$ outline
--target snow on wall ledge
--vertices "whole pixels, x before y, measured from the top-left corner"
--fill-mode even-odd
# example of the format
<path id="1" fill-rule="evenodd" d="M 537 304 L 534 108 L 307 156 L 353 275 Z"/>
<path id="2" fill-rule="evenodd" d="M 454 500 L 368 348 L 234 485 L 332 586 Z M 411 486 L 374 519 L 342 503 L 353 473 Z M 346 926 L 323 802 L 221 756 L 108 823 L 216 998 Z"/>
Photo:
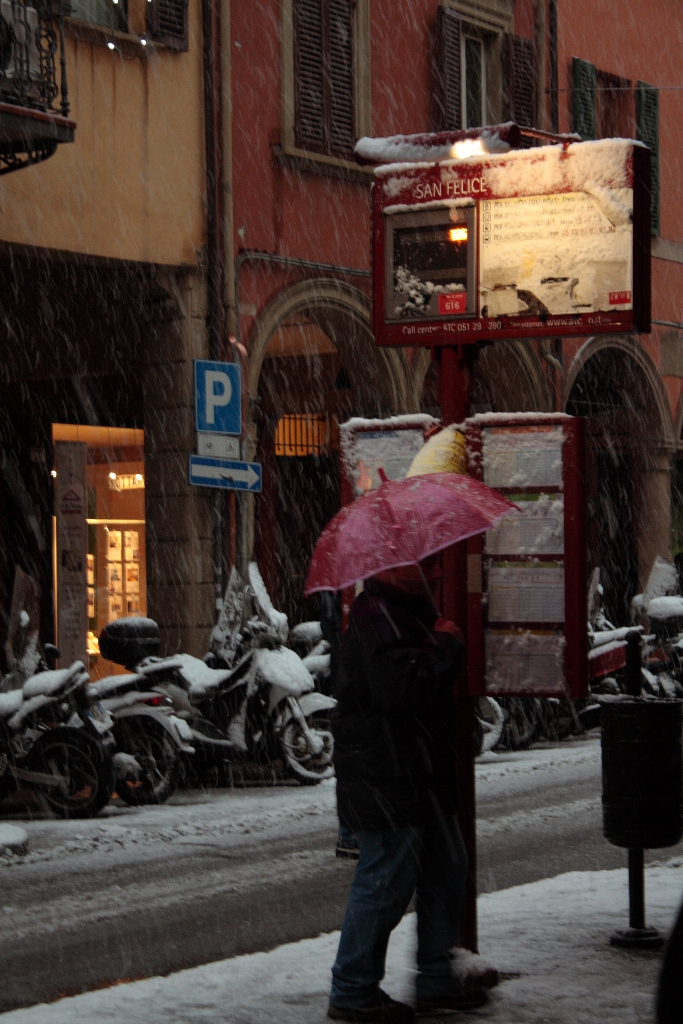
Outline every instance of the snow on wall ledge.
<path id="1" fill-rule="evenodd" d="M 564 192 L 591 192 L 599 199 L 602 189 L 625 190 L 633 187 L 630 151 L 643 143 L 625 139 L 605 139 L 564 145 L 544 146 L 528 150 L 516 150 L 501 154 L 477 154 L 465 159 L 386 164 L 375 169 L 375 178 L 382 183 L 383 195 L 394 203 L 414 203 L 413 186 L 428 167 L 438 168 L 443 185 L 456 180 L 463 171 L 469 176 L 476 173 L 481 179 L 479 198 L 501 196 L 528 196 Z M 619 196 L 611 196 L 612 201 L 618 201 Z M 617 210 L 618 216 L 623 216 L 623 211 Z"/>

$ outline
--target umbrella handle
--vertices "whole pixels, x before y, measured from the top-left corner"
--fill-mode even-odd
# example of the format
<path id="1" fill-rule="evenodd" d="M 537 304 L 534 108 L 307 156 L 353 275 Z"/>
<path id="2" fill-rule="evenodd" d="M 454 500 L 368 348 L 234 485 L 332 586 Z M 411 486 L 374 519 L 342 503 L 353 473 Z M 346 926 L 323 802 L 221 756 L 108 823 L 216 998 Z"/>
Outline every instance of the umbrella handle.
<path id="1" fill-rule="evenodd" d="M 384 468 L 380 466 L 377 470 L 379 476 L 382 483 L 388 483 L 389 479 L 386 474 Z"/>

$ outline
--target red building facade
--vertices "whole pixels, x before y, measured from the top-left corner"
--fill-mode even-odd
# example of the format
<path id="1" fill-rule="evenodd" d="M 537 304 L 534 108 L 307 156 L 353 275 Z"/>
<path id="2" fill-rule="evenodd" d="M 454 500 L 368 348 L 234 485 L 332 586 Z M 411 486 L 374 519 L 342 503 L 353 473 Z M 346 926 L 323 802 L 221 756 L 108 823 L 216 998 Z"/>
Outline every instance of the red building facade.
<path id="1" fill-rule="evenodd" d="M 625 618 L 629 598 L 642 586 L 656 553 L 672 557 L 672 494 L 674 552 L 678 550 L 678 450 L 683 419 L 683 311 L 679 308 L 683 270 L 683 207 L 677 193 L 677 135 L 683 128 L 683 91 L 676 89 L 675 64 L 683 31 L 683 18 L 672 0 L 656 5 L 555 0 L 448 0 L 267 0 L 257 5 L 233 1 L 223 46 L 229 47 L 231 96 L 227 218 L 234 248 L 228 254 L 228 300 L 236 332 L 248 351 L 249 456 L 264 463 L 264 492 L 239 508 L 239 560 L 257 557 L 275 599 L 294 619 L 315 613 L 300 597 L 307 561 L 317 533 L 340 504 L 338 424 L 353 415 L 373 417 L 424 410 L 438 415 L 435 369 L 428 350 L 376 350 L 370 327 L 369 242 L 371 171 L 357 166 L 351 155 L 356 138 L 493 124 L 508 120 L 552 131 L 577 131 L 584 138 L 637 137 L 653 149 L 652 334 L 499 343 L 482 351 L 469 384 L 474 411 L 565 410 L 587 416 L 590 442 L 589 497 L 591 562 L 606 567 L 608 606 L 615 618 Z"/>

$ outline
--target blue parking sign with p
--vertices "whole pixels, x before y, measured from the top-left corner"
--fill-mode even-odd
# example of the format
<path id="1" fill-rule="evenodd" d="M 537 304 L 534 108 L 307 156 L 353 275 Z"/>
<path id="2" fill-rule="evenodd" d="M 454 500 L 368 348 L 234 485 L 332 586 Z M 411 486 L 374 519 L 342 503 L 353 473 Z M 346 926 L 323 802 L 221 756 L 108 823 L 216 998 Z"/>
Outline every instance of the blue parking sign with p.
<path id="1" fill-rule="evenodd" d="M 206 432 L 237 435 L 241 435 L 241 376 L 239 364 L 204 360 L 195 360 L 196 429 L 200 432 Z"/>

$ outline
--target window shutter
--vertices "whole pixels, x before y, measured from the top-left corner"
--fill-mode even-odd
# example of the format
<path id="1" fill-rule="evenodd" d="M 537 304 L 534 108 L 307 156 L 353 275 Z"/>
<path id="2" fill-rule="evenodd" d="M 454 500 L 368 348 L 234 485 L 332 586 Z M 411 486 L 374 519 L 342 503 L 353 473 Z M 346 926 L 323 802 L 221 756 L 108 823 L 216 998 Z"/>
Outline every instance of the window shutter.
<path id="1" fill-rule="evenodd" d="M 637 88 L 637 138 L 651 149 L 651 227 L 652 235 L 659 235 L 660 227 L 660 193 L 659 170 L 659 90 L 639 80 Z"/>
<path id="2" fill-rule="evenodd" d="M 329 111 L 329 151 L 338 155 L 350 156 L 355 143 L 354 104 L 354 77 L 353 16 L 351 0 L 328 0 L 329 8 L 328 37 L 326 50 L 328 55 L 326 70 L 326 91 L 329 98 L 325 104 Z"/>
<path id="3" fill-rule="evenodd" d="M 147 31 L 153 40 L 171 48 L 181 51 L 188 51 L 187 0 L 152 0 L 146 5 Z"/>
<path id="4" fill-rule="evenodd" d="M 438 10 L 437 35 L 436 100 L 438 125 L 440 130 L 456 130 L 462 128 L 461 43 L 461 21 L 457 13 L 450 8 L 440 6 Z"/>
<path id="5" fill-rule="evenodd" d="M 535 127 L 536 120 L 538 79 L 535 48 L 533 40 L 507 33 L 504 38 L 503 57 L 505 98 L 508 118 L 523 127 Z"/>
<path id="6" fill-rule="evenodd" d="M 323 0 L 295 0 L 294 10 L 296 95 L 295 100 L 295 140 L 298 148 L 322 150 L 325 143 L 324 116 Z"/>
<path id="7" fill-rule="evenodd" d="M 579 134 L 584 141 L 595 139 L 597 135 L 596 108 L 597 73 L 594 65 L 586 61 L 573 57 L 572 65 L 573 131 Z"/>

